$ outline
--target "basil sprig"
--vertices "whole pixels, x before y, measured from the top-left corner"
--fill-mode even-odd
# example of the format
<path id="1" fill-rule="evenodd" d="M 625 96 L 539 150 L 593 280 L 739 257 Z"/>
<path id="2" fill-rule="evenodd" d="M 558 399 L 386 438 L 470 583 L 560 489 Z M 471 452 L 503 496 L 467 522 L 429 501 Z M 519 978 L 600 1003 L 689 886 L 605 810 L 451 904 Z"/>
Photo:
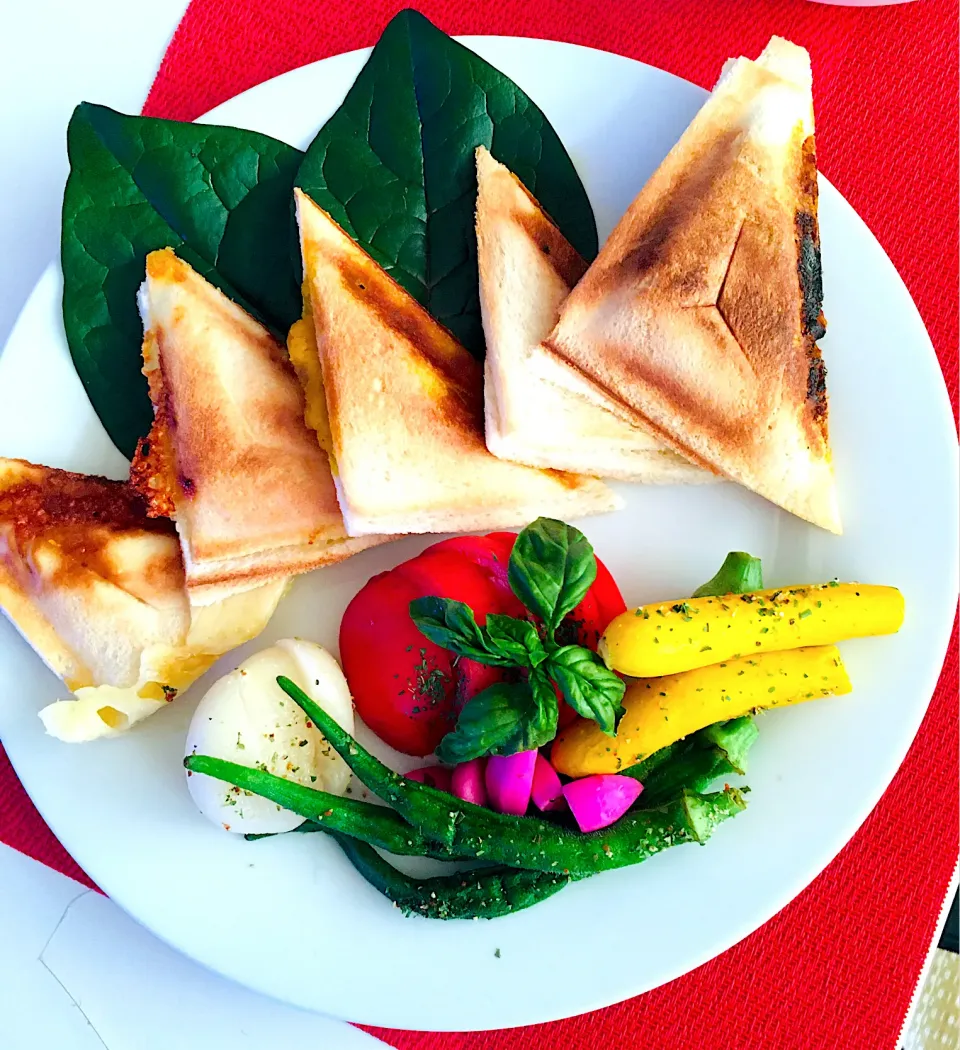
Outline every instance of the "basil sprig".
<path id="1" fill-rule="evenodd" d="M 484 628 L 478 627 L 472 610 L 465 603 L 449 599 L 431 596 L 413 600 L 410 604 L 410 614 L 419 630 L 432 642 L 457 654 L 487 665 L 503 667 L 537 667 L 547 656 L 533 623 L 512 617 L 495 614 L 490 615 Z"/>
<path id="2" fill-rule="evenodd" d="M 595 720 L 607 735 L 614 735 L 625 687 L 623 682 L 591 649 L 578 645 L 558 645 L 554 635 L 561 622 L 583 599 L 596 578 L 596 559 L 592 547 L 579 530 L 554 519 L 540 518 L 519 533 L 509 560 L 508 577 L 513 593 L 540 622 L 492 613 L 482 628 L 471 610 L 465 603 L 438 597 L 424 597 L 410 603 L 411 618 L 429 640 L 457 654 L 491 666 L 525 670 L 526 681 L 496 684 L 474 696 L 462 709 L 455 729 L 444 737 L 435 752 L 440 760 L 452 765 L 489 754 L 506 755 L 543 746 L 556 736 L 558 712 L 557 690 L 581 716 Z"/>
<path id="3" fill-rule="evenodd" d="M 558 713 L 556 697 L 549 679 L 540 670 L 532 670 L 526 682 L 498 683 L 480 692 L 467 703 L 461 712 L 455 729 L 444 737 L 436 749 L 436 755 L 442 762 L 454 765 L 485 755 L 506 755 L 536 749 L 550 742 L 556 736 Z"/>
<path id="4" fill-rule="evenodd" d="M 567 645 L 555 651 L 548 658 L 547 671 L 558 685 L 566 702 L 581 716 L 596 721 L 607 735 L 615 735 L 617 717 L 622 712 L 621 703 L 625 689 L 624 683 L 615 673 L 608 669 L 599 655 L 591 650 L 579 645 Z"/>
<path id="5" fill-rule="evenodd" d="M 562 619 L 580 603 L 596 579 L 596 561 L 591 544 L 579 530 L 557 520 L 541 518 L 519 533 L 509 560 L 508 575 L 511 588 L 523 604 L 545 623 L 551 635 Z"/>

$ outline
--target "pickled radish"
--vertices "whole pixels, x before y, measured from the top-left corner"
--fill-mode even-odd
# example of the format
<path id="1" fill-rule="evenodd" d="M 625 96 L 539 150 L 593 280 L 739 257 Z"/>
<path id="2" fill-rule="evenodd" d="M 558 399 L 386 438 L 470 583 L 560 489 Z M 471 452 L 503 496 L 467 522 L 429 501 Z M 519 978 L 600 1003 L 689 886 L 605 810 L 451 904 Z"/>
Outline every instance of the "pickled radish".
<path id="1" fill-rule="evenodd" d="M 535 749 L 507 756 L 490 756 L 487 760 L 485 772 L 485 783 L 490 807 L 500 812 L 512 815 L 524 815 L 528 807 L 531 795 L 535 765 L 538 753 Z"/>
<path id="2" fill-rule="evenodd" d="M 450 787 L 451 793 L 462 800 L 483 806 L 489 804 L 485 782 L 485 759 L 479 758 L 458 765 L 453 769 L 450 780 Z"/>
<path id="3" fill-rule="evenodd" d="M 561 808 L 564 803 L 561 781 L 557 773 L 546 759 L 539 752 L 536 758 L 532 784 L 531 799 L 539 811 L 549 811 Z"/>
<path id="4" fill-rule="evenodd" d="M 562 791 L 579 828 L 585 834 L 611 825 L 625 813 L 636 800 L 642 790 L 640 782 L 630 777 L 614 774 L 596 774 L 573 781 L 563 786 Z"/>

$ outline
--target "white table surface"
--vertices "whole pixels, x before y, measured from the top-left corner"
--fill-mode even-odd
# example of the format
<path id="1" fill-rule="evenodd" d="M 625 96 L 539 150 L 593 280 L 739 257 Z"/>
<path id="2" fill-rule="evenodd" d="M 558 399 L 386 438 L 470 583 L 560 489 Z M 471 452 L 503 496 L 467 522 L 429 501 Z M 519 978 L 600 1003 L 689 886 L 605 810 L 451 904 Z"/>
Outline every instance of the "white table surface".
<path id="1" fill-rule="evenodd" d="M 294 1009 L 248 991 L 199 967 L 157 940 L 104 897 L 6 847 L 0 845 L 0 1049 L 11 1050 L 236 1050 L 297 1045 L 334 1050 L 384 1045 L 349 1025 Z M 81 99 L 102 103 L 130 113 L 140 109 L 164 51 L 186 5 L 186 0 L 95 0 L 1 0 L 0 9 L 0 347 L 5 342 L 22 305 L 44 268 L 58 254 L 60 209 L 67 168 L 65 133 L 71 110 Z"/>

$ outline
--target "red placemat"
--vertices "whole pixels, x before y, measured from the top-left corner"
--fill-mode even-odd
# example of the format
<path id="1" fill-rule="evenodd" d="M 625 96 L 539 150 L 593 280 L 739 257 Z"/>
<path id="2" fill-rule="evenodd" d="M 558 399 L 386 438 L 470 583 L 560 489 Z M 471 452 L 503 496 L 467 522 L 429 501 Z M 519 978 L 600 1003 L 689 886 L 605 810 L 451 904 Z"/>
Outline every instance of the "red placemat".
<path id="1" fill-rule="evenodd" d="M 589 1048 L 600 1044 L 676 1050 L 893 1050 L 956 861 L 953 844 L 958 815 L 956 628 L 944 671 L 918 737 L 896 779 L 859 832 L 819 879 L 762 929 L 725 954 L 672 984 L 614 1007 L 563 1022 L 493 1034 L 429 1034 L 379 1030 L 376 1034 L 401 1050 Z M 604 48 L 648 62 L 709 87 L 727 56 L 758 53 L 773 32 L 807 46 L 813 57 L 820 166 L 870 226 L 902 275 L 933 338 L 957 412 L 958 84 L 957 5 L 949 0 L 928 0 L 876 9 L 830 7 L 798 0 L 671 0 L 539 0 L 424 0 L 418 7 L 448 32 L 537 36 Z M 403 5 L 388 0 L 194 0 L 173 39 L 143 112 L 189 120 L 250 86 L 311 61 L 373 43 L 388 19 Z M 76 877 L 84 878 L 28 802 L 0 748 L 0 839 Z"/>

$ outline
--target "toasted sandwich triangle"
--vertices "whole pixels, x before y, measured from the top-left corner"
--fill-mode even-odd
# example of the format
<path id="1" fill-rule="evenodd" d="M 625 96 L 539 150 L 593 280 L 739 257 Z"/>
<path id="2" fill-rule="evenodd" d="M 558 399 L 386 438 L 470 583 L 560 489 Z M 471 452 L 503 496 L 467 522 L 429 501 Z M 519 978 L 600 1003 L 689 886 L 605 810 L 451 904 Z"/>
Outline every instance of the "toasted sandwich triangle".
<path id="1" fill-rule="evenodd" d="M 741 58 L 728 63 L 713 94 L 635 200 L 565 304 L 547 345 L 673 448 L 807 520 L 838 533 L 841 529 L 828 440 L 825 372 L 816 340 L 823 334 L 813 113 L 809 58 L 804 50 L 775 37 L 756 62 Z"/>
<path id="2" fill-rule="evenodd" d="M 79 742 L 116 734 L 161 709 L 209 668 L 219 655 L 261 633 L 286 589 L 283 578 L 236 593 L 212 604 L 196 605 L 188 591 L 177 533 L 171 520 L 148 517 L 146 502 L 130 484 L 0 457 L 0 609 L 75 697 L 54 702 L 38 712 L 48 733 L 65 741 Z"/>
<path id="3" fill-rule="evenodd" d="M 686 461 L 633 419 L 620 404 L 606 396 L 541 341 L 554 329 L 563 301 L 588 267 L 517 177 L 481 146 L 476 155 L 478 190 L 476 219 L 481 306 L 487 351 L 485 366 L 485 430 L 488 449 L 499 457 L 521 463 L 640 482 L 694 482 L 710 480 L 715 476 Z"/>
<path id="4" fill-rule="evenodd" d="M 170 521 L 148 519 L 141 496 L 126 484 L 36 465 L 21 460 L 0 458 L 0 606 L 50 667 L 72 689 L 103 682 L 119 686 L 135 679 L 140 652 L 146 646 L 185 637 L 190 620 L 182 563 L 175 531 Z"/>
<path id="5" fill-rule="evenodd" d="M 310 296 L 327 404 L 336 481 L 347 529 L 352 536 L 384 531 L 418 533 L 490 529 L 522 525 L 542 514 L 568 519 L 612 509 L 620 503 L 612 491 L 596 479 L 561 472 L 540 470 L 500 460 L 488 451 L 484 442 L 482 366 L 307 196 L 297 190 L 297 206 L 305 277 Z"/>
<path id="6" fill-rule="evenodd" d="M 175 518 L 182 543 L 188 588 L 194 601 L 212 601 L 229 594 L 341 560 L 384 537 L 352 538 L 345 533 L 328 457 L 304 422 L 303 395 L 285 352 L 267 330 L 168 249 L 151 253 L 147 258 L 145 296 L 148 313 L 143 353 L 156 419 L 149 441 L 139 447 L 130 476 L 157 512 Z"/>

